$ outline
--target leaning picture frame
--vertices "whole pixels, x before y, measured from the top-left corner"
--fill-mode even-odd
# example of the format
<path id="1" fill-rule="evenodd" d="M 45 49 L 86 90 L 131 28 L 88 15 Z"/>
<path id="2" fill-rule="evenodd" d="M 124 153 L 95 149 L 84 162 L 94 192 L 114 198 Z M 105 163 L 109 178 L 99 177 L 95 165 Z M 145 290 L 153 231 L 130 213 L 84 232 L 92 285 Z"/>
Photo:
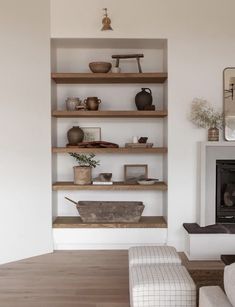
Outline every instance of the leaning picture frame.
<path id="1" fill-rule="evenodd" d="M 132 183 L 136 183 L 138 181 L 142 179 L 147 179 L 148 177 L 148 165 L 144 164 L 127 164 L 129 165 L 124 165 L 124 182 Z"/>
<path id="2" fill-rule="evenodd" d="M 99 127 L 81 127 L 81 129 L 82 129 L 84 133 L 84 137 L 83 142 L 90 142 L 97 141 L 101 141 L 101 128 Z"/>

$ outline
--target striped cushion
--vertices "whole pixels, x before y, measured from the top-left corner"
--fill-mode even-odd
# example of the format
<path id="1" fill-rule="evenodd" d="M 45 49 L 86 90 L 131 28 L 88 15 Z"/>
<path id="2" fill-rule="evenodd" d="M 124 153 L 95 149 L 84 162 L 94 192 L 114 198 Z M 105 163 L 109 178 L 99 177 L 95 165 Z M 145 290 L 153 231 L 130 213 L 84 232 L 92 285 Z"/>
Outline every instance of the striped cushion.
<path id="1" fill-rule="evenodd" d="M 153 264 L 168 263 L 181 264 L 181 260 L 175 248 L 174 247 L 166 246 L 140 246 L 136 247 L 131 247 L 129 250 L 129 266 L 143 264 Z"/>
<path id="2" fill-rule="evenodd" d="M 196 287 L 192 279 L 184 266 L 171 264 L 162 264 L 160 265 L 135 265 L 130 268 L 130 293 L 131 307 L 154 307 L 158 306 L 165 307 L 170 307 L 174 306 L 183 307 L 196 307 Z"/>

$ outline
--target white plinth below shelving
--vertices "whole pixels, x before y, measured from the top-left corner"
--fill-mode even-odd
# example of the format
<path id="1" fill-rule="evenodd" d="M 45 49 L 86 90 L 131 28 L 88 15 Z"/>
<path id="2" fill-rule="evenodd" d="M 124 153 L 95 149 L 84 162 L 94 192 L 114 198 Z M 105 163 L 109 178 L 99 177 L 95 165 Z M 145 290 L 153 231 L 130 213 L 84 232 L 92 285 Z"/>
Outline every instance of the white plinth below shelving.
<path id="1" fill-rule="evenodd" d="M 167 228 L 146 228 L 148 229 L 140 228 L 134 228 L 108 229 L 104 228 L 88 229 L 82 229 L 68 228 L 66 229 L 53 229 L 54 247 L 55 250 L 84 250 L 127 249 L 132 246 L 141 245 L 162 245 L 166 244 L 167 240 Z"/>

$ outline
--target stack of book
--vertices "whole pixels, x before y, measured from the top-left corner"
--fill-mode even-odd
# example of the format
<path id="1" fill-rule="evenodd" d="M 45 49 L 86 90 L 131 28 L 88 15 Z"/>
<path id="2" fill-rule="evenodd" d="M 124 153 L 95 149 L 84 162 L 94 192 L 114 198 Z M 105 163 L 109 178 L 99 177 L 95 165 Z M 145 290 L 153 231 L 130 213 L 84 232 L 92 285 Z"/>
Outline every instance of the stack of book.
<path id="1" fill-rule="evenodd" d="M 153 143 L 126 143 L 125 146 L 127 148 L 149 148 L 153 147 Z"/>
<path id="2" fill-rule="evenodd" d="M 111 181 L 99 181 L 95 179 L 93 181 L 93 185 L 113 185 L 113 182 Z"/>

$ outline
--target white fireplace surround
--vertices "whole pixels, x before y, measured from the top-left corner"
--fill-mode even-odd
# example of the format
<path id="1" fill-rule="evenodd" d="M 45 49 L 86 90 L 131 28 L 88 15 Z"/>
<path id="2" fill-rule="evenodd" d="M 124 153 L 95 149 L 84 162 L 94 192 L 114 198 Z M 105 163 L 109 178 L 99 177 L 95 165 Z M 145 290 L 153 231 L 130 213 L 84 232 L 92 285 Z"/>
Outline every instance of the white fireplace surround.
<path id="1" fill-rule="evenodd" d="M 199 223 L 201 227 L 207 226 L 208 225 L 215 224 L 216 208 L 216 160 L 231 160 L 235 159 L 235 142 L 200 142 L 200 166 L 201 164 L 200 173 L 200 208 Z"/>

